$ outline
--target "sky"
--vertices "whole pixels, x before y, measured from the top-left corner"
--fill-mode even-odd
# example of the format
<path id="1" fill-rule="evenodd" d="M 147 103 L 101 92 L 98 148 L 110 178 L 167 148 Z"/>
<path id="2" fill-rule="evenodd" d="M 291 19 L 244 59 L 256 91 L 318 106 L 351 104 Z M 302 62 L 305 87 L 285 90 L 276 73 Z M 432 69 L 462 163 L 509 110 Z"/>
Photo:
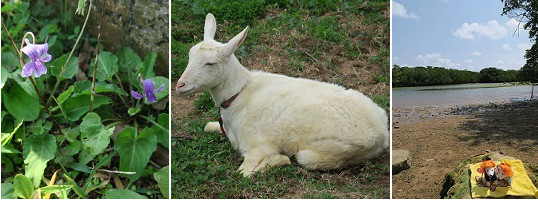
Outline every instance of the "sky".
<path id="1" fill-rule="evenodd" d="M 494 67 L 506 70 L 511 69 L 519 69 L 525 64 L 524 51 L 532 46 L 529 37 L 528 30 L 524 30 L 517 20 L 502 15 L 503 3 L 499 0 L 392 0 L 392 63 L 402 66 L 436 66 L 457 69 L 464 69 L 472 71 L 479 71 L 484 68 Z"/>

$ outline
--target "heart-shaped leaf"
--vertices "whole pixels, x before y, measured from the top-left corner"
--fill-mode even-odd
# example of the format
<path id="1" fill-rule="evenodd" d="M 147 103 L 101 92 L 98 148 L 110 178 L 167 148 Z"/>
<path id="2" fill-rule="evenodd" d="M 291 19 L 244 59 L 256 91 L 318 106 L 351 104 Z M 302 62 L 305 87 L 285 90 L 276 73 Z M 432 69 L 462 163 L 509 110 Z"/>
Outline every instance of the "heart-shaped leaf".
<path id="1" fill-rule="evenodd" d="M 17 196 L 24 199 L 30 199 L 32 198 L 32 194 L 34 191 L 34 185 L 30 179 L 31 178 L 26 177 L 25 175 L 17 174 L 14 179 L 13 181 L 14 191 Z M 4 198 L 4 196 L 1 197 Z"/>
<path id="2" fill-rule="evenodd" d="M 121 47 L 117 52 L 116 54 L 118 57 L 119 72 L 127 72 L 130 70 L 136 69 L 136 68 L 142 61 L 141 59 L 131 48 L 127 47 Z"/>
<path id="3" fill-rule="evenodd" d="M 51 74 L 58 78 L 62 80 L 67 79 L 71 79 L 78 71 L 78 57 L 76 57 L 72 56 L 68 63 L 65 67 L 62 77 L 59 77 L 62 70 L 66 62 L 69 55 L 70 54 L 65 54 L 60 57 L 56 59 L 52 63 L 51 70 Z"/>
<path id="4" fill-rule="evenodd" d="M 64 102 L 63 109 L 66 114 L 67 118 L 71 121 L 76 121 L 80 119 L 80 117 L 89 111 L 90 101 L 90 95 L 88 94 L 83 94 L 85 95 L 80 95 L 75 97 L 71 97 L 69 98 Z M 94 104 L 93 108 L 95 109 L 103 105 L 109 104 L 113 101 L 108 97 L 102 96 L 94 96 Z"/>
<path id="5" fill-rule="evenodd" d="M 116 73 L 118 69 L 118 64 L 117 66 L 118 59 L 115 55 L 111 53 L 106 51 L 103 51 L 99 53 L 98 58 L 97 70 L 96 75 L 96 79 L 100 81 L 101 82 L 105 80 L 110 79 Z M 95 67 L 95 58 L 91 60 L 90 72 L 88 76 L 93 77 L 93 71 Z"/>
<path id="6" fill-rule="evenodd" d="M 2 94 L 3 104 L 9 113 L 13 116 L 18 119 L 24 119 L 24 121 L 32 121 L 36 120 L 39 114 L 40 109 L 39 104 L 39 99 L 27 93 L 18 83 L 14 83 L 6 94 L 2 90 Z"/>
<path id="7" fill-rule="evenodd" d="M 131 182 L 138 180 L 141 176 L 144 170 L 147 165 L 152 154 L 157 148 L 157 138 L 155 134 L 149 128 L 145 128 L 139 135 L 136 134 L 136 130 L 132 127 L 127 127 L 117 134 L 115 141 L 115 147 L 117 150 L 120 157 L 120 171 L 134 172 L 137 174 L 129 175 L 123 175 L 130 178 Z"/>
<path id="8" fill-rule="evenodd" d="M 168 199 L 169 197 L 169 166 L 166 166 L 161 169 L 153 174 L 156 181 L 157 181 L 158 185 L 159 188 L 164 197 Z"/>
<path id="9" fill-rule="evenodd" d="M 108 128 L 110 129 L 105 129 L 104 125 L 101 123 L 101 119 L 98 114 L 92 112 L 87 114 L 83 119 L 82 123 L 80 124 L 80 128 L 83 147 L 84 151 L 88 151 L 91 156 L 85 159 L 82 163 L 85 164 L 96 156 L 106 149 L 110 142 L 110 136 L 113 133 L 114 127 Z"/>
<path id="10" fill-rule="evenodd" d="M 25 167 L 25 175 L 30 179 L 31 179 L 35 187 L 39 187 L 39 185 L 48 161 L 54 159 L 54 155 L 57 150 L 56 139 L 53 135 L 44 134 L 42 135 L 32 135 L 28 137 L 24 140 L 23 150 L 23 154 Z"/>

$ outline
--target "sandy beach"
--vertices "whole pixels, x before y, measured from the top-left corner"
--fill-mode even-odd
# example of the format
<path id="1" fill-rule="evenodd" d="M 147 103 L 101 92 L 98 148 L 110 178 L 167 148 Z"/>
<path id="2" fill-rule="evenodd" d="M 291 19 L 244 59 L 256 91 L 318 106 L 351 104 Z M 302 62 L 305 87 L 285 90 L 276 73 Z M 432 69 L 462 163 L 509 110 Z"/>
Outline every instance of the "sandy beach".
<path id="1" fill-rule="evenodd" d="M 429 107 L 399 108 L 393 108 L 393 135 L 392 139 L 393 149 L 406 149 L 410 151 L 411 157 L 411 168 L 403 171 L 393 176 L 393 198 L 440 198 L 440 193 L 445 174 L 453 170 L 457 164 L 473 156 L 485 153 L 487 151 L 500 151 L 507 155 L 521 159 L 525 164 L 536 165 L 538 161 L 537 151 L 538 147 L 538 102 L 536 102 L 473 105 L 450 108 Z"/>

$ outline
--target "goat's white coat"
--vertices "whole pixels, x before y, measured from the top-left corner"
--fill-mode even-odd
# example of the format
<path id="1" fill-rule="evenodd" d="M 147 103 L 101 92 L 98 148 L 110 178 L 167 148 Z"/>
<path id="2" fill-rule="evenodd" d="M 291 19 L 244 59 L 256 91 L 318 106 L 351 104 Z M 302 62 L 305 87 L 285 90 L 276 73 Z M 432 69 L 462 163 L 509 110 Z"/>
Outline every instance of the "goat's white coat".
<path id="1" fill-rule="evenodd" d="M 325 170 L 340 169 L 375 157 L 389 147 L 388 123 L 386 112 L 367 97 L 361 93 L 332 84 L 257 71 L 251 72 L 242 66 L 232 52 L 244 41 L 248 27 L 235 37 L 225 44 L 214 41 L 216 22 L 212 14 L 207 14 L 205 27 L 204 41 L 194 46 L 189 52 L 189 64 L 179 80 L 175 90 L 181 95 L 188 95 L 209 89 L 217 106 L 239 92 L 241 92 L 229 108 L 220 108 L 227 136 L 235 150 L 239 151 L 245 159 L 239 169 L 246 176 L 250 176 L 253 172 L 266 170 L 267 168 L 290 164 L 289 156 L 295 156 L 300 165 L 309 170 Z M 208 132 L 221 132 L 218 122 L 211 122 L 204 129 Z"/>

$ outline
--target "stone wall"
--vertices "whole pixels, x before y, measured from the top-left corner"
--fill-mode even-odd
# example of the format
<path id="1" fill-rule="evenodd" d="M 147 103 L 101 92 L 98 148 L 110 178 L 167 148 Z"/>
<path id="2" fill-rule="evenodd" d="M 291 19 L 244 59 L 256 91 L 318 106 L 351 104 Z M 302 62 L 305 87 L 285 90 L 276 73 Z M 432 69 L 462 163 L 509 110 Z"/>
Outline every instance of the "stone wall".
<path id="1" fill-rule="evenodd" d="M 169 73 L 169 58 L 170 54 L 169 49 L 169 0 L 106 0 L 105 10 L 101 38 L 107 50 L 115 53 L 120 47 L 127 46 L 131 48 L 143 59 L 148 52 L 157 52 L 158 55 L 155 67 L 155 74 L 168 77 Z M 98 32 L 97 28 L 101 15 L 103 0 L 93 0 L 92 9 L 86 31 L 91 33 L 92 37 L 97 38 Z M 76 10 L 78 0 L 69 1 L 69 6 L 73 11 Z M 82 24 L 84 21 L 84 17 L 75 18 Z"/>

